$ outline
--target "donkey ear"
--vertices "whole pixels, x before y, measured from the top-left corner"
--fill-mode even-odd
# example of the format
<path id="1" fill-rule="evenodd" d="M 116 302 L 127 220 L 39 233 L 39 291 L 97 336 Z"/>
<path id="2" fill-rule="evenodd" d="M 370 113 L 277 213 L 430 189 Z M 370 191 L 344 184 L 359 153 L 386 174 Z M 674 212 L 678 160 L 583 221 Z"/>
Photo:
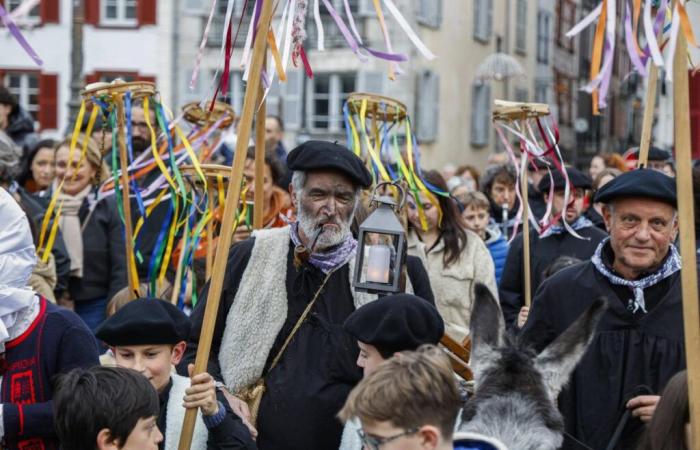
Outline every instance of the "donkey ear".
<path id="1" fill-rule="evenodd" d="M 597 300 L 572 324 L 558 337 L 539 354 L 535 360 L 535 365 L 543 376 L 543 380 L 554 402 L 563 387 L 567 382 L 572 372 L 585 352 L 594 334 L 597 325 L 601 317 L 607 308 L 607 301 L 602 298 Z"/>
<path id="2" fill-rule="evenodd" d="M 475 373 L 480 371 L 479 369 L 484 367 L 484 363 L 489 360 L 493 353 L 494 349 L 503 345 L 504 339 L 505 328 L 503 316 L 498 302 L 487 287 L 484 284 L 478 283 L 475 286 L 475 296 L 472 308 L 470 323 L 470 332 L 472 344 L 472 355 L 470 363 Z"/>

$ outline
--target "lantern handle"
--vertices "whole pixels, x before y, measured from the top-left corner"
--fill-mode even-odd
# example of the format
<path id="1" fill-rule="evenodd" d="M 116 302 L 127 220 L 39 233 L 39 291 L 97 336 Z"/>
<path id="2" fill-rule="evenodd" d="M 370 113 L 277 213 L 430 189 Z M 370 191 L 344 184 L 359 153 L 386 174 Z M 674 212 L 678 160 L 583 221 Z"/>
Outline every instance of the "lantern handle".
<path id="1" fill-rule="evenodd" d="M 377 189 L 385 185 L 393 186 L 398 190 L 400 194 L 400 199 L 398 207 L 396 210 L 398 211 L 402 210 L 405 204 L 406 198 L 406 194 L 405 190 L 398 181 L 385 181 L 379 183 L 373 188 L 371 196 L 370 205 L 373 203 L 383 203 L 391 205 L 393 209 L 396 207 L 396 203 L 390 197 L 384 196 L 376 197 Z"/>

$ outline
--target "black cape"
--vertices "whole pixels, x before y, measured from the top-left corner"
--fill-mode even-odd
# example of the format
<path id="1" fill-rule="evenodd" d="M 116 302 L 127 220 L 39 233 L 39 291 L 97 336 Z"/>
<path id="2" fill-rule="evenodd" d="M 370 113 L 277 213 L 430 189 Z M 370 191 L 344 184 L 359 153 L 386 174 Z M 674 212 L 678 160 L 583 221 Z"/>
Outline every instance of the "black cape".
<path id="1" fill-rule="evenodd" d="M 669 379 L 679 371 L 685 369 L 685 360 L 680 271 L 644 291 L 648 313 L 633 313 L 627 309 L 628 300 L 634 296 L 632 290 L 624 286 L 613 285 L 595 269 L 591 262 L 584 262 L 561 271 L 543 283 L 537 293 L 527 322 L 521 333 L 540 351 L 567 328 L 597 298 L 606 297 L 609 305 L 600 322 L 588 349 L 571 378 L 568 388 L 564 389 L 559 398 L 559 407 L 565 419 L 566 432 L 595 450 L 606 448 L 630 398 L 635 397 L 634 390 L 641 385 L 649 387 L 655 395 L 659 395 Z M 640 420 L 630 416 L 616 449 L 634 449 L 645 428 Z M 563 449 L 586 449 L 566 435 Z"/>
<path id="2" fill-rule="evenodd" d="M 276 366 L 265 378 L 266 392 L 262 399 L 257 424 L 258 433 L 257 443 L 259 450 L 338 450 L 343 427 L 336 416 L 342 407 L 350 391 L 362 378 L 362 371 L 356 364 L 359 351 L 356 342 L 342 327 L 345 320 L 355 309 L 350 287 L 349 270 L 347 264 L 334 272 L 310 313 Z M 319 270 L 307 264 L 297 271 L 293 263 L 293 245 L 290 239 L 287 263 L 286 286 L 288 294 L 288 315 L 269 354 L 264 374 L 305 308 L 326 276 Z M 254 238 L 235 244 L 230 251 L 222 296 L 213 338 L 208 372 L 218 379 L 222 379 L 218 356 L 227 317 L 254 245 Z M 186 363 L 194 360 L 206 302 L 206 286 L 191 316 L 192 328 L 185 359 L 178 368 L 181 373 L 186 373 Z"/>
<path id="3" fill-rule="evenodd" d="M 572 256 L 584 261 L 590 259 L 600 242 L 606 237 L 606 233 L 594 227 L 588 227 L 577 231 L 578 234 L 587 239 L 579 239 L 566 232 L 553 235 L 540 239 L 536 231 L 530 230 L 531 288 L 533 297 L 538 288 L 545 278 L 545 270 L 560 256 Z M 524 270 L 523 255 L 523 236 L 521 232 L 512 242 L 509 249 L 499 287 L 499 296 L 506 325 L 510 328 L 515 322 L 519 312 L 524 303 L 524 285 L 523 274 Z"/>

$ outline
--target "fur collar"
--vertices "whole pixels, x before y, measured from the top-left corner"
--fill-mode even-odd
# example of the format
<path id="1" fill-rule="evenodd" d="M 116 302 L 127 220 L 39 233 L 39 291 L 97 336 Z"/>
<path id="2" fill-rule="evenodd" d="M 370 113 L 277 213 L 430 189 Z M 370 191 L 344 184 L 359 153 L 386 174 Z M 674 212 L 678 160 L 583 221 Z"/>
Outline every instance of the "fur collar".
<path id="1" fill-rule="evenodd" d="M 167 405 L 165 439 L 164 450 L 175 450 L 178 448 L 182 426 L 186 409 L 182 407 L 182 400 L 185 396 L 185 391 L 191 384 L 189 378 L 180 376 L 176 374 L 171 374 L 172 384 Z M 198 410 L 192 442 L 190 450 L 207 450 L 208 431 L 201 417 L 201 411 Z"/>

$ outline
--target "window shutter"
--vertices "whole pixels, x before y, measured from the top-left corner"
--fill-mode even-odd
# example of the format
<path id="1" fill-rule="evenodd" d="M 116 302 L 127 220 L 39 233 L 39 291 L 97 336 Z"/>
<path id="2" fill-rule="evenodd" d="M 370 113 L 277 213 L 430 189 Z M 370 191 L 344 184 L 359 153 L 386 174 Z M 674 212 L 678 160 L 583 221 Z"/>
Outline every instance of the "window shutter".
<path id="1" fill-rule="evenodd" d="M 154 25 L 157 23 L 156 10 L 156 0 L 139 0 L 137 4 L 137 14 L 139 25 Z"/>
<path id="2" fill-rule="evenodd" d="M 471 145 L 481 147 L 488 145 L 489 141 L 490 119 L 490 86 L 486 84 L 475 84 L 472 89 L 472 95 L 471 104 L 472 108 L 471 117 Z"/>
<path id="3" fill-rule="evenodd" d="M 38 119 L 41 130 L 54 129 L 58 129 L 57 114 L 57 107 L 58 103 L 57 99 L 58 75 L 54 74 L 41 74 L 39 78 L 39 102 Z"/>
<path id="4" fill-rule="evenodd" d="M 384 73 L 373 71 L 362 71 L 358 72 L 357 87 L 357 92 L 362 92 L 376 94 L 383 94 L 384 90 Z"/>
<path id="5" fill-rule="evenodd" d="M 485 9 L 486 11 L 484 20 L 486 25 L 486 34 L 485 38 L 488 40 L 490 39 L 492 34 L 493 6 L 493 2 L 490 0 L 483 0 L 482 5 L 486 4 Z"/>
<path id="6" fill-rule="evenodd" d="M 99 24 L 100 12 L 100 0 L 84 0 L 84 9 L 85 23 L 90 24 L 97 26 Z"/>
<path id="7" fill-rule="evenodd" d="M 283 94 L 282 98 L 281 113 L 287 129 L 294 130 L 301 128 L 302 124 L 302 89 L 304 77 L 302 71 L 299 70 L 287 71 L 287 82 L 282 85 L 282 90 Z"/>
<path id="8" fill-rule="evenodd" d="M 417 7 L 417 21 L 422 24 L 434 28 L 439 28 L 442 20 L 442 0 L 418 0 Z"/>
<path id="9" fill-rule="evenodd" d="M 527 4 L 526 0 L 517 0 L 516 21 L 516 39 L 515 48 L 522 53 L 525 53 L 527 44 L 526 38 L 527 28 Z"/>
<path id="10" fill-rule="evenodd" d="M 59 16 L 59 0 L 45 0 L 40 3 L 40 16 L 42 24 L 53 23 L 60 23 Z"/>
<path id="11" fill-rule="evenodd" d="M 435 73 L 431 71 L 426 71 L 421 74 L 419 80 L 417 121 L 418 119 L 416 136 L 421 143 L 436 141 L 438 131 L 439 95 L 439 76 Z"/>

